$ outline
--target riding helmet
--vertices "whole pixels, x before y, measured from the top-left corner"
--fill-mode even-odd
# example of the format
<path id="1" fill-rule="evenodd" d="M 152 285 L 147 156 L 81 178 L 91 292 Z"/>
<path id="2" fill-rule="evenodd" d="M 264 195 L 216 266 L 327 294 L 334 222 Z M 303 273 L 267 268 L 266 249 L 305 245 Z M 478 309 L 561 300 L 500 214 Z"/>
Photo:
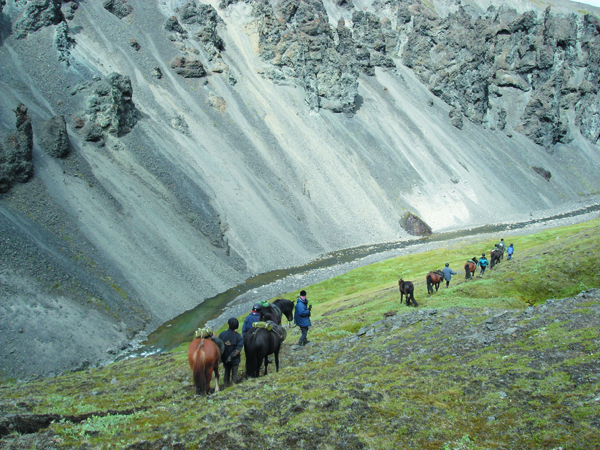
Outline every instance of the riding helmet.
<path id="1" fill-rule="evenodd" d="M 449 263 L 445 263 L 445 266 L 448 267 L 449 267 Z"/>
<path id="2" fill-rule="evenodd" d="M 485 253 L 482 253 L 482 257 L 485 257 Z"/>
<path id="3" fill-rule="evenodd" d="M 238 329 L 239 325 L 239 321 L 237 320 L 238 319 L 233 317 L 229 319 L 228 322 L 229 329 L 234 330 Z"/>
<path id="4" fill-rule="evenodd" d="M 259 311 L 261 309 L 261 305 L 258 303 L 257 303 L 253 305 L 252 310 L 255 311 Z"/>

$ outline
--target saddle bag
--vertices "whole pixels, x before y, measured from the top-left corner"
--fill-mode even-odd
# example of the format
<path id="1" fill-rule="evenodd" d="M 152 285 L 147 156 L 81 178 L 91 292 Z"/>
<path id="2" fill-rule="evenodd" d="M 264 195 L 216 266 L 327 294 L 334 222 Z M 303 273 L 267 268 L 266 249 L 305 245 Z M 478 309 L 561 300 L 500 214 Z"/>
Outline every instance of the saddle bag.
<path id="1" fill-rule="evenodd" d="M 203 328 L 198 328 L 195 332 L 195 338 L 212 338 L 213 334 L 213 332 L 211 328 L 207 327 Z"/>

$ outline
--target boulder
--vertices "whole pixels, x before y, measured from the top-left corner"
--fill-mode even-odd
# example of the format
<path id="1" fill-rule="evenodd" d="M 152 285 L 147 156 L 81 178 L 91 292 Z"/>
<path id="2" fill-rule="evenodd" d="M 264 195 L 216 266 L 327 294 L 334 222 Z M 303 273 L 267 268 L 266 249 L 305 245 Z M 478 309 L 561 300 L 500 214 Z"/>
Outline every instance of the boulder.
<path id="1" fill-rule="evenodd" d="M 133 11 L 133 7 L 126 2 L 126 0 L 105 0 L 102 5 L 106 10 L 120 19 L 122 19 L 128 15 Z"/>
<path id="2" fill-rule="evenodd" d="M 17 32 L 16 36 L 19 38 L 25 38 L 29 32 L 33 32 L 45 27 L 52 25 L 56 25 L 65 20 L 61 8 L 62 0 L 30 0 L 27 3 L 21 19 L 16 22 L 15 27 Z"/>
<path id="3" fill-rule="evenodd" d="M 171 62 L 171 67 L 175 72 L 177 74 L 185 78 L 199 78 L 207 75 L 207 73 L 205 68 L 201 61 L 197 60 L 189 60 L 182 55 Z"/>
<path id="4" fill-rule="evenodd" d="M 428 236 L 432 234 L 432 229 L 422 220 L 418 216 L 408 211 L 400 222 L 400 224 L 405 231 L 411 235 L 416 236 Z"/>
<path id="5" fill-rule="evenodd" d="M 27 107 L 21 103 L 15 111 L 16 115 L 16 131 L 9 131 L 2 139 L 0 145 L 0 192 L 6 192 L 17 182 L 22 183 L 28 181 L 33 174 L 32 152 L 33 144 L 33 133 L 31 121 L 27 113 Z"/>
<path id="6" fill-rule="evenodd" d="M 82 125 L 87 124 L 82 130 L 84 130 L 84 140 L 94 142 L 99 142 L 97 126 L 104 132 L 117 136 L 122 136 L 130 132 L 138 121 L 139 115 L 132 98 L 133 92 L 130 78 L 113 72 L 103 79 L 99 78 L 83 87 L 78 91 L 86 94 L 84 116 L 86 120 L 80 119 Z"/>
<path id="7" fill-rule="evenodd" d="M 59 116 L 55 116 L 42 124 L 37 132 L 37 139 L 40 147 L 51 156 L 58 158 L 63 158 L 69 154 L 69 141 L 67 131 L 65 117 L 61 115 Z"/>
<path id="8" fill-rule="evenodd" d="M 547 181 L 550 181 L 551 177 L 551 172 L 541 167 L 532 167 L 533 170 L 541 176 Z"/>

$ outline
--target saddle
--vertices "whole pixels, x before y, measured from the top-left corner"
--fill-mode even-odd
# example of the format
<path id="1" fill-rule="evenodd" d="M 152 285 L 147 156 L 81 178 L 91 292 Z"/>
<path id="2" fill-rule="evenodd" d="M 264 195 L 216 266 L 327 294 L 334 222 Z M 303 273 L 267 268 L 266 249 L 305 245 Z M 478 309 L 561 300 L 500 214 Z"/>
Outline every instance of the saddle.
<path id="1" fill-rule="evenodd" d="M 274 322 L 269 320 L 265 322 L 258 321 L 253 323 L 252 326 L 254 328 L 263 328 L 276 333 L 283 342 L 287 335 L 287 333 L 284 327 L 278 325 Z"/>
<path id="2" fill-rule="evenodd" d="M 195 338 L 208 339 L 212 340 L 216 344 L 220 354 L 223 354 L 225 347 L 223 341 L 214 335 L 212 329 L 209 327 L 202 328 L 198 328 L 195 332 Z"/>

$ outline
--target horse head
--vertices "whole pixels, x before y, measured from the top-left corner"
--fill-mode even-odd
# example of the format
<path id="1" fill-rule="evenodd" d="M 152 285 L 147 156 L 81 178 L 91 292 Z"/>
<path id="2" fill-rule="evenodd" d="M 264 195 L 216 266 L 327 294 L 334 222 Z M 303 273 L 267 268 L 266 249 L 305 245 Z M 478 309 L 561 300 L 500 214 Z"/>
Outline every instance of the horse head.
<path id="1" fill-rule="evenodd" d="M 269 302 L 268 306 L 261 306 L 259 321 L 271 321 L 281 326 L 281 320 L 282 314 L 280 309 L 275 305 Z"/>
<path id="2" fill-rule="evenodd" d="M 277 306 L 281 311 L 282 314 L 287 318 L 288 322 L 292 322 L 293 320 L 294 302 L 286 299 L 278 299 L 273 302 L 273 305 Z"/>

